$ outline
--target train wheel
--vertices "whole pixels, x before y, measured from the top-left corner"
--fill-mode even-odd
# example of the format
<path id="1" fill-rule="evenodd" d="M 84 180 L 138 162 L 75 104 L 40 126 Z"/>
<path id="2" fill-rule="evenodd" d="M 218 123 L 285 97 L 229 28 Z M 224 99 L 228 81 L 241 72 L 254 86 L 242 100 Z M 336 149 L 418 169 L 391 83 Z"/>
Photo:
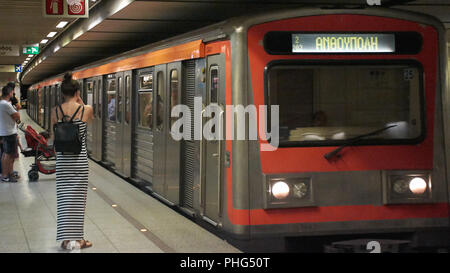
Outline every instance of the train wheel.
<path id="1" fill-rule="evenodd" d="M 34 182 L 38 181 L 39 177 L 39 173 L 38 172 L 34 170 L 30 170 L 28 173 L 28 177 L 30 182 Z"/>

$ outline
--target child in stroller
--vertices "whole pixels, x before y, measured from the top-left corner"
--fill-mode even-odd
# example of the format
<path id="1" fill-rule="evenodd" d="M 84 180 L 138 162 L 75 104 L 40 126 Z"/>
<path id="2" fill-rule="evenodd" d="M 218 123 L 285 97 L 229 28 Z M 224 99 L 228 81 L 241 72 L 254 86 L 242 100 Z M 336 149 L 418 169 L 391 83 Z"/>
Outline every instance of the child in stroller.
<path id="1" fill-rule="evenodd" d="M 21 153 L 26 157 L 34 156 L 35 158 L 34 164 L 31 165 L 31 169 L 28 173 L 28 177 L 30 182 L 36 182 L 39 178 L 39 172 L 45 174 L 52 174 L 56 172 L 56 160 L 55 153 L 53 147 L 49 146 L 47 142 L 49 138 L 48 132 L 44 131 L 39 134 L 29 125 L 24 129 L 22 128 L 26 125 L 23 124 L 19 125 L 20 130 L 24 132 L 28 148 Z"/>

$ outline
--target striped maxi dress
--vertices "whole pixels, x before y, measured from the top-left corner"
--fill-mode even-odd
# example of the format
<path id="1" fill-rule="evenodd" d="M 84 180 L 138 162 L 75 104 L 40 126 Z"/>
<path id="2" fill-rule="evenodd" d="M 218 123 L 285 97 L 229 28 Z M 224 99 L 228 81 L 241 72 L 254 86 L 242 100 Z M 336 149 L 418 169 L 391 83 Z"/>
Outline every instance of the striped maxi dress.
<path id="1" fill-rule="evenodd" d="M 86 123 L 76 118 L 73 123 L 78 123 L 82 141 L 82 149 L 80 154 L 76 155 L 64 155 L 58 152 L 56 155 L 56 181 L 57 203 L 57 241 L 66 240 L 84 240 L 84 220 L 88 187 L 88 177 L 89 169 L 86 146 Z"/>

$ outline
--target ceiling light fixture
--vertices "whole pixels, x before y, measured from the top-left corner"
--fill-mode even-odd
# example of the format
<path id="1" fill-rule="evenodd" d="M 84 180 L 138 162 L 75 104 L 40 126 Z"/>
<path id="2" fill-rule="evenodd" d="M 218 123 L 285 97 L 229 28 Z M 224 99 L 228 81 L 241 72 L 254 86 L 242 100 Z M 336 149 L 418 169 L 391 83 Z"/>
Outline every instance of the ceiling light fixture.
<path id="1" fill-rule="evenodd" d="M 46 44 L 49 40 L 48 39 L 44 39 L 39 43 L 44 44 Z"/>
<path id="2" fill-rule="evenodd" d="M 47 36 L 47 37 L 51 38 L 55 36 L 57 33 L 58 32 L 50 32 Z"/>
<path id="3" fill-rule="evenodd" d="M 57 28 L 61 29 L 59 28 L 63 28 L 69 23 L 67 21 L 62 21 L 55 27 Z"/>

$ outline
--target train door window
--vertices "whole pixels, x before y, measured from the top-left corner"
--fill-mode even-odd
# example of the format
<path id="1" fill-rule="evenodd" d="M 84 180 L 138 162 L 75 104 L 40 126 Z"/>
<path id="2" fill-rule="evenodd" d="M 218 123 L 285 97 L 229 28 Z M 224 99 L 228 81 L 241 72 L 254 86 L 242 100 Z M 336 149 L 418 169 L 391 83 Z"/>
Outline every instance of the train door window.
<path id="1" fill-rule="evenodd" d="M 157 129 L 162 131 L 163 129 L 163 123 L 164 115 L 163 117 L 164 107 L 164 75 L 162 71 L 157 72 L 157 83 L 156 104 L 156 127 Z"/>
<path id="2" fill-rule="evenodd" d="M 102 105 L 103 91 L 102 82 L 103 81 L 99 80 L 97 82 L 97 89 L 93 89 L 97 91 L 97 96 L 98 96 L 97 100 L 97 104 L 98 118 L 101 119 L 102 117 L 102 110 L 103 112 Z"/>
<path id="3" fill-rule="evenodd" d="M 179 87 L 178 72 L 176 69 L 172 69 L 170 73 L 170 106 L 169 108 L 170 110 L 168 114 L 171 121 L 169 126 L 172 126 L 174 122 L 179 118 L 176 117 L 171 117 L 171 113 L 173 108 L 174 107 L 180 103 L 179 92 L 178 93 Z"/>
<path id="4" fill-rule="evenodd" d="M 93 114 L 95 118 L 97 115 L 97 107 L 98 99 L 98 95 L 96 91 L 96 81 L 95 81 L 91 82 L 92 93 L 93 95 L 93 100 L 92 104 L 93 108 Z M 88 101 L 89 103 L 89 99 L 88 97 Z M 89 84 L 88 87 L 89 89 Z"/>
<path id="5" fill-rule="evenodd" d="M 131 106 L 130 108 L 131 102 L 131 78 L 130 76 L 126 76 L 125 79 L 125 123 L 128 124 L 129 124 L 131 117 Z"/>
<path id="6" fill-rule="evenodd" d="M 138 116 L 138 127 L 151 128 L 153 123 L 152 120 L 153 114 L 152 116 L 153 95 L 152 90 L 153 92 L 153 74 L 149 73 L 151 74 L 147 74 L 139 76 L 139 83 L 138 102 L 139 108 L 138 106 L 139 111 Z"/>
<path id="7" fill-rule="evenodd" d="M 123 88 L 122 81 L 123 81 L 122 77 L 120 77 L 118 78 L 117 95 L 117 122 L 120 123 L 122 122 L 123 106 L 123 100 L 122 102 L 123 96 Z"/>
<path id="8" fill-rule="evenodd" d="M 219 67 L 216 65 L 210 67 L 210 103 L 213 104 L 217 104 L 218 102 L 219 81 Z M 216 128 L 214 124 L 211 129 L 211 133 L 213 133 L 214 135 Z M 211 112 L 211 118 L 215 118 L 215 112 Z"/>
<path id="9" fill-rule="evenodd" d="M 217 66 L 212 66 L 210 69 L 210 93 L 210 102 L 213 103 L 218 103 L 218 99 L 219 81 L 219 67 Z"/>
<path id="10" fill-rule="evenodd" d="M 88 105 L 92 105 L 92 107 L 94 103 L 93 98 L 93 82 L 88 82 L 87 85 L 87 103 Z"/>
<path id="11" fill-rule="evenodd" d="M 116 81 L 115 79 L 111 79 L 107 81 L 107 100 L 108 98 L 107 104 L 108 102 L 107 109 L 107 119 L 110 121 L 115 121 L 116 119 Z"/>

